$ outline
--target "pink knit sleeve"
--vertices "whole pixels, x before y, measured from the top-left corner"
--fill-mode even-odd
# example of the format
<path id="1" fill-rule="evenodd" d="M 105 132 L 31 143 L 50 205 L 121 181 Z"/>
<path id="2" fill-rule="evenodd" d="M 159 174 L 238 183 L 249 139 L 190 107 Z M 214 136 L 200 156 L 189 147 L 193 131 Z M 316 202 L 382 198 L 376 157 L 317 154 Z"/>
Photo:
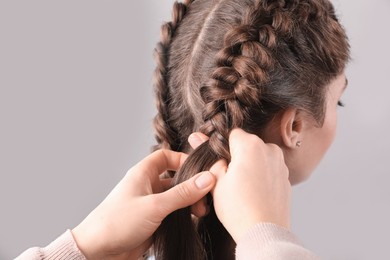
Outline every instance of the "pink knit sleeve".
<path id="1" fill-rule="evenodd" d="M 47 246 L 43 248 L 34 247 L 27 250 L 15 259 L 17 260 L 55 260 L 87 260 L 78 248 L 70 230 L 67 231 Z"/>
<path id="2" fill-rule="evenodd" d="M 284 228 L 270 223 L 260 223 L 251 228 L 237 243 L 236 252 L 236 259 L 241 260 L 259 259 L 266 260 L 316 260 L 321 259 L 302 246 L 291 232 Z"/>

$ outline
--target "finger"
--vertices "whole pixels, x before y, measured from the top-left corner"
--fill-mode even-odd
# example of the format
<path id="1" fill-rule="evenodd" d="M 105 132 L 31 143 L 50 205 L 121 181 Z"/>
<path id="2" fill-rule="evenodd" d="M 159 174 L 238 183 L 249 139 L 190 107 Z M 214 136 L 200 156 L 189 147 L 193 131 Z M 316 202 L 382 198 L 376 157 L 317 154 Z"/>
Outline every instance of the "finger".
<path id="1" fill-rule="evenodd" d="M 216 180 L 214 176 L 209 172 L 201 172 L 184 182 L 179 184 L 168 190 L 162 193 L 155 194 L 159 207 L 161 205 L 160 212 L 165 216 L 176 210 L 189 206 L 197 202 L 203 197 L 214 187 Z"/>
<path id="2" fill-rule="evenodd" d="M 207 215 L 209 211 L 209 207 L 207 204 L 207 199 L 208 198 L 204 197 L 203 198 L 196 202 L 195 204 L 191 205 L 191 213 L 199 218 Z M 165 191 L 169 189 L 172 188 L 172 178 L 168 178 L 166 179 L 161 179 L 160 181 L 164 192 Z"/>
<path id="3" fill-rule="evenodd" d="M 210 208 L 207 204 L 207 199 L 208 198 L 204 197 L 203 198 L 195 203 L 196 204 L 191 205 L 191 213 L 197 217 L 199 218 L 202 217 L 206 216 L 209 212 Z"/>
<path id="4" fill-rule="evenodd" d="M 177 171 L 181 166 L 184 162 L 188 155 L 179 152 L 175 152 L 170 150 L 166 150 L 162 149 L 163 150 L 158 150 L 149 155 L 145 159 L 138 163 L 136 167 L 141 170 L 137 172 L 143 172 L 152 175 L 159 175 L 168 170 Z"/>
<path id="5" fill-rule="evenodd" d="M 171 188 L 172 188 L 172 178 L 165 178 L 167 179 L 162 179 L 160 180 L 162 188 L 163 188 L 163 191 L 165 191 Z"/>
<path id="6" fill-rule="evenodd" d="M 257 136 L 253 134 L 248 133 L 241 129 L 237 128 L 236 128 L 231 131 L 231 132 L 229 136 L 229 141 L 230 153 L 232 157 L 239 156 L 245 154 L 248 149 L 253 148 L 253 145 L 265 145 L 262 139 L 261 139 Z"/>
<path id="7" fill-rule="evenodd" d="M 196 133 L 192 133 L 188 138 L 188 141 L 192 148 L 195 149 L 203 143 L 209 139 L 209 137 L 199 132 L 194 132 Z"/>
<path id="8" fill-rule="evenodd" d="M 211 167 L 209 171 L 216 177 L 217 181 L 219 180 L 226 174 L 228 166 L 227 167 L 227 162 L 224 160 L 219 160 Z"/>

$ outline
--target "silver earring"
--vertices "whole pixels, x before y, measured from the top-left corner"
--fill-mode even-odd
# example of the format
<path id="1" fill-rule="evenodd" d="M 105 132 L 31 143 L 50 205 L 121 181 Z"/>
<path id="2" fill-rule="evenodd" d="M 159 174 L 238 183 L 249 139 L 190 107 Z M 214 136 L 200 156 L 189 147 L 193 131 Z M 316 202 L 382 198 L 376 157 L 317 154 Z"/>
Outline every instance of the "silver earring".
<path id="1" fill-rule="evenodd" d="M 297 141 L 296 146 L 297 147 L 301 147 L 302 142 L 301 141 Z"/>

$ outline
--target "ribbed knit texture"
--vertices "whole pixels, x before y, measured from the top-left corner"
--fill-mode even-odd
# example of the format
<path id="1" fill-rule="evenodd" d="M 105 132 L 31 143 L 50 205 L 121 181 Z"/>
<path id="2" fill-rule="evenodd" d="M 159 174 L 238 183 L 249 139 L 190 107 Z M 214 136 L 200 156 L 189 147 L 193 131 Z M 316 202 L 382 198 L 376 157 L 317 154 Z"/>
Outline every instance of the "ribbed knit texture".
<path id="1" fill-rule="evenodd" d="M 321 259 L 306 249 L 299 243 L 297 239 L 289 230 L 271 223 L 261 223 L 254 226 L 238 241 L 236 249 L 236 259 L 239 260 L 318 260 Z M 70 230 L 68 230 L 45 248 L 30 248 L 15 259 L 17 260 L 87 260 L 77 247 Z"/>
<path id="2" fill-rule="evenodd" d="M 70 230 L 68 230 L 46 247 L 42 248 L 35 247 L 27 250 L 15 259 L 17 260 L 87 260 L 78 248 Z"/>
<path id="3" fill-rule="evenodd" d="M 304 248 L 293 234 L 289 230 L 271 223 L 260 223 L 251 228 L 237 243 L 236 252 L 236 260 L 249 260 L 253 259 L 260 260 L 314 260 L 319 260 L 320 258 Z"/>

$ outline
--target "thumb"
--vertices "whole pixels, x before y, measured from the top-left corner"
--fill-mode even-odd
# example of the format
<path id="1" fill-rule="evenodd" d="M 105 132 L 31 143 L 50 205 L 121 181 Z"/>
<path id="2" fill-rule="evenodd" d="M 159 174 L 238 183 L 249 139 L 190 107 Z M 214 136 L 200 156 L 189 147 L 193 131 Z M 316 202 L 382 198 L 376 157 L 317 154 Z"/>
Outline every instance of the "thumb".
<path id="1" fill-rule="evenodd" d="M 182 208 L 187 207 L 195 203 L 205 196 L 210 190 L 214 187 L 216 180 L 212 173 L 207 171 L 199 173 L 186 181 L 177 185 L 166 191 L 155 195 L 158 196 L 157 200 L 163 209 L 163 214 L 168 215 L 174 211 Z"/>
<path id="2" fill-rule="evenodd" d="M 199 132 L 194 132 L 196 133 L 192 133 L 188 138 L 188 141 L 192 148 L 195 149 L 199 146 L 205 142 L 209 139 L 209 137 Z"/>

